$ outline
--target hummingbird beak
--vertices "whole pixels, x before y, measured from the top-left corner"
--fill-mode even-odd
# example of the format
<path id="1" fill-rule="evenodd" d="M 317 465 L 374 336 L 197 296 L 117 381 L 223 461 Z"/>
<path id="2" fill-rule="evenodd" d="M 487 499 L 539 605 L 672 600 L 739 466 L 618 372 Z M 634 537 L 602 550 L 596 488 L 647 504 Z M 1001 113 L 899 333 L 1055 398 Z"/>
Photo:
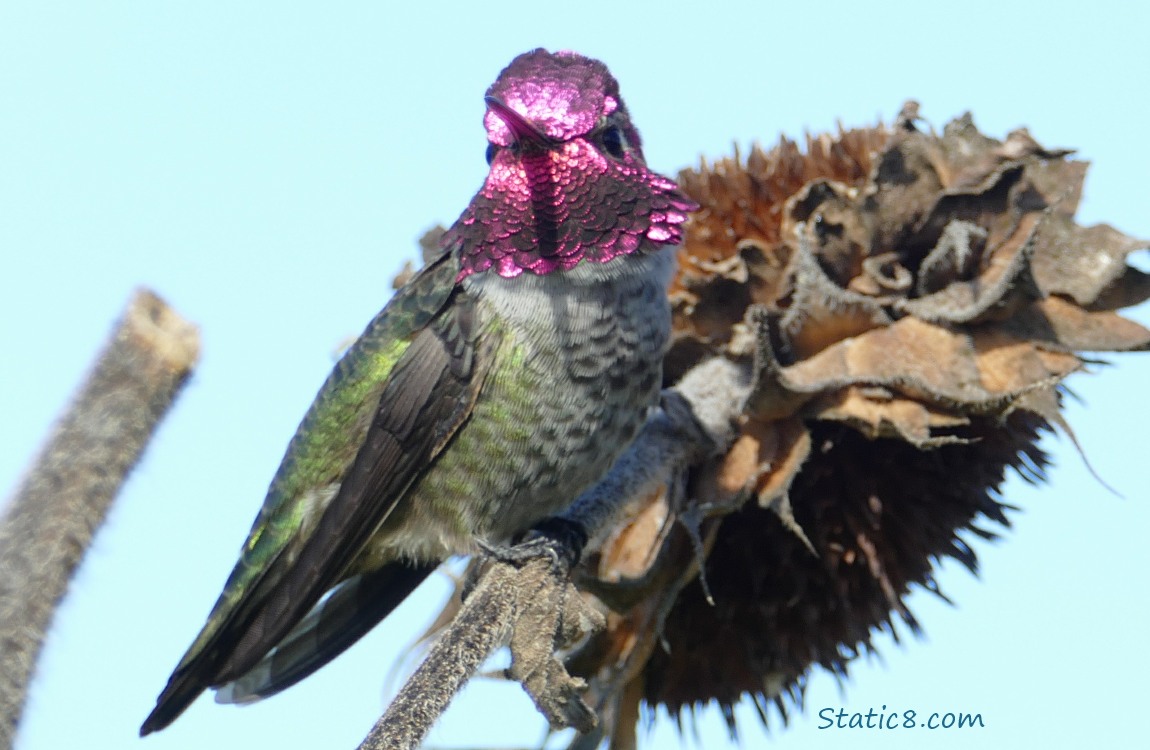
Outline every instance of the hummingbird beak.
<path id="1" fill-rule="evenodd" d="M 484 98 L 488 109 L 506 124 L 516 142 L 523 144 L 530 144 L 541 147 L 547 147 L 554 140 L 542 132 L 524 116 L 496 97 L 488 96 Z"/>

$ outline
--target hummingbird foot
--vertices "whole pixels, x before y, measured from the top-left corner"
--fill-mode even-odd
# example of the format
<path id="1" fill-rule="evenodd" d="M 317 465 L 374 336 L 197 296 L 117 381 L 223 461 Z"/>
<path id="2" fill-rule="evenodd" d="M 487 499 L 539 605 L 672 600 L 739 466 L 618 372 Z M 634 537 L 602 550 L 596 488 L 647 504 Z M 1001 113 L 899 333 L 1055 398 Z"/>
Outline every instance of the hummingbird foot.
<path id="1" fill-rule="evenodd" d="M 554 569 L 568 572 L 577 565 L 588 540 L 588 533 L 581 523 L 564 517 L 552 516 L 537 523 L 511 546 L 493 545 L 479 540 L 478 545 L 489 556 L 499 561 L 521 568 L 529 562 L 539 558 L 550 558 Z"/>

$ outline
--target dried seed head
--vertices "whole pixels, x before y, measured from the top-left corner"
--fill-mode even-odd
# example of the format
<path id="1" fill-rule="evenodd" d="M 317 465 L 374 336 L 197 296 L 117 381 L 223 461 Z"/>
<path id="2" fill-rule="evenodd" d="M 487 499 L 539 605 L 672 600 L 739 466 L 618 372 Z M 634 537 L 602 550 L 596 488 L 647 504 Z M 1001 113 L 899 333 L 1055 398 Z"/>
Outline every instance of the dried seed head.
<path id="1" fill-rule="evenodd" d="M 1070 151 L 1044 149 L 1023 129 L 1000 141 L 981 135 L 968 115 L 952 121 L 940 135 L 917 130 L 917 106 L 907 106 L 894 125 L 807 137 L 805 151 L 785 138 L 771 152 L 756 148 L 679 175 L 684 192 L 702 205 L 687 225 L 678 276 L 671 289 L 676 335 L 665 365 L 669 384 L 709 355 L 746 360 L 758 341 L 759 383 L 738 437 L 726 455 L 690 470 L 688 513 L 702 543 L 712 606 L 697 575 L 696 547 L 685 532 L 616 534 L 589 563 L 601 579 L 624 581 L 601 593 L 615 607 L 606 629 L 569 658 L 572 669 L 588 678 L 609 736 L 624 737 L 641 701 L 679 713 L 715 700 L 733 725 L 732 704 L 750 695 L 764 716 L 771 701 L 784 712 L 814 664 L 843 676 L 853 655 L 870 648 L 872 634 L 898 618 L 918 629 L 902 600 L 915 584 L 934 590 L 933 561 L 948 556 L 975 570 L 976 558 L 966 538 L 993 535 L 976 524 L 1008 525 L 998 493 L 1008 467 L 1040 480 L 1045 457 L 1036 445 L 1042 430 L 1062 426 L 1058 386 L 1084 363 L 1076 352 L 1146 350 L 1150 332 L 1114 312 L 1150 297 L 1148 276 L 1125 264 L 1128 253 L 1148 246 L 1107 226 L 1082 228 L 1073 222 L 1087 164 L 1067 158 Z M 674 506 L 666 495 L 654 497 L 635 523 Z M 766 322 L 752 337 L 751 321 Z"/>

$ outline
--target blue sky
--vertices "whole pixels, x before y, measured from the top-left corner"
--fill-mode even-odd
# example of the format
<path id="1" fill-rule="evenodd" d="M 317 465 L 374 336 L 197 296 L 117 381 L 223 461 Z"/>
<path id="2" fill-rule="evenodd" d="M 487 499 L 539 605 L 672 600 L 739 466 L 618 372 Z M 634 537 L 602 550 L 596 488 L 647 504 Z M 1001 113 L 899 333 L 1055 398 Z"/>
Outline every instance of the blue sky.
<path id="1" fill-rule="evenodd" d="M 1150 238 L 1147 146 L 1150 12 L 1145 4 L 983 3 L 712 3 L 502 3 L 461 6 L 371 3 L 90 2 L 8 1 L 0 6 L 0 254 L 0 488 L 13 486 L 136 284 L 150 285 L 203 329 L 203 363 L 111 513 L 53 626 L 18 743 L 20 750 L 59 748 L 355 747 L 398 685 L 388 674 L 439 606 L 446 584 L 433 583 L 337 663 L 273 700 L 241 710 L 201 700 L 170 729 L 140 742 L 136 729 L 215 599 L 293 430 L 346 338 L 357 334 L 391 294 L 390 281 L 427 226 L 455 219 L 485 175 L 482 92 L 513 55 L 538 46 L 575 49 L 609 63 L 644 137 L 649 163 L 666 174 L 755 141 L 892 118 L 908 97 L 936 127 L 969 109 L 984 131 L 1000 137 L 1023 124 L 1045 145 L 1075 147 L 1092 165 L 1078 219 Z M 1147 355 L 1126 355 L 1091 375 L 1074 375 L 1067 414 L 1097 471 L 1125 497 L 1111 495 L 1090 477 L 1066 439 L 1046 441 L 1056 461 L 1049 486 L 1036 489 L 1012 478 L 1006 500 L 1023 508 L 1003 544 L 979 543 L 981 580 L 949 565 L 939 577 L 955 608 L 922 594 L 911 598 L 928 638 L 896 646 L 880 637 L 883 662 L 860 663 L 844 692 L 826 675 L 814 676 L 805 711 L 788 730 L 765 734 L 745 711 L 744 748 L 1016 746 L 1129 746 L 1144 739 L 1148 546 L 1150 494 L 1144 479 Z M 438 747 L 532 745 L 544 729 L 517 685 L 469 686 L 429 738 Z M 982 713 L 985 729 L 945 732 L 818 729 L 820 709 L 877 710 Z M 706 747 L 722 747 L 727 738 L 714 709 L 700 711 L 699 735 Z M 649 746 L 677 746 L 669 721 L 657 721 Z"/>

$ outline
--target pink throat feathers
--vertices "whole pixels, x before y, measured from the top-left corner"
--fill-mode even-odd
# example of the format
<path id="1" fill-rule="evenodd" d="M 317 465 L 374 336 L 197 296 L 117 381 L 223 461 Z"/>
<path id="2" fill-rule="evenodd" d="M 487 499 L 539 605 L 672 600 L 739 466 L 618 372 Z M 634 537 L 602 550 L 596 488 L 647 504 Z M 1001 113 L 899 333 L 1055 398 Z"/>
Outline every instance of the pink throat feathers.
<path id="1" fill-rule="evenodd" d="M 541 274 L 570 269 L 582 261 L 603 262 L 638 251 L 645 243 L 650 247 L 679 244 L 687 214 L 697 206 L 680 192 L 675 182 L 646 168 L 638 134 L 631 124 L 616 81 L 603 63 L 569 52 L 550 53 L 540 49 L 516 57 L 487 91 L 489 106 L 484 118 L 489 140 L 490 171 L 483 187 L 443 239 L 444 247 L 460 246 L 460 278 L 491 270 L 506 278 L 526 272 Z"/>

